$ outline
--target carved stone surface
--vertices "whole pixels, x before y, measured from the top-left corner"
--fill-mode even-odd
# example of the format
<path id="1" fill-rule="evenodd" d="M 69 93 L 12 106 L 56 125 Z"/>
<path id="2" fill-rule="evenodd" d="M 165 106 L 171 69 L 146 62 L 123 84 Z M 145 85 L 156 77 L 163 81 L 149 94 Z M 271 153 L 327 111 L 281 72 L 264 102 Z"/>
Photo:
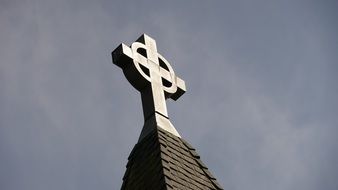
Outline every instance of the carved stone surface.
<path id="1" fill-rule="evenodd" d="M 144 33 L 130 47 L 122 43 L 112 52 L 113 63 L 120 67 L 128 80 L 141 94 L 145 124 L 141 134 L 140 139 L 150 132 L 152 128 L 158 126 L 170 132 L 175 135 L 180 137 L 178 133 L 171 123 L 169 119 L 165 100 L 169 98 L 176 100 L 186 91 L 185 82 L 174 74 L 175 73 L 168 61 L 161 55 L 157 51 L 156 41 Z"/>

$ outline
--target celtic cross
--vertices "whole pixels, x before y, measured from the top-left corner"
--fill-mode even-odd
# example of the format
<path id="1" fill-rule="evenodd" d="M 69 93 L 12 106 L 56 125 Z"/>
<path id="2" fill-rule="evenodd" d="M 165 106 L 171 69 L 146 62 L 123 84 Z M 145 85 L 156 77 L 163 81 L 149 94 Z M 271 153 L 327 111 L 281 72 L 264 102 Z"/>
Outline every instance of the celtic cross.
<path id="1" fill-rule="evenodd" d="M 180 136 L 169 120 L 166 104 L 165 100 L 169 98 L 176 100 L 186 91 L 185 82 L 175 75 L 174 71 L 168 61 L 163 56 L 158 53 L 155 40 L 145 34 L 144 34 L 135 42 L 130 47 L 122 43 L 112 52 L 113 63 L 120 67 L 123 71 L 127 79 L 141 94 L 145 125 L 141 135 L 140 139 L 148 133 L 151 129 L 153 127 L 159 126 L 177 136 Z"/>

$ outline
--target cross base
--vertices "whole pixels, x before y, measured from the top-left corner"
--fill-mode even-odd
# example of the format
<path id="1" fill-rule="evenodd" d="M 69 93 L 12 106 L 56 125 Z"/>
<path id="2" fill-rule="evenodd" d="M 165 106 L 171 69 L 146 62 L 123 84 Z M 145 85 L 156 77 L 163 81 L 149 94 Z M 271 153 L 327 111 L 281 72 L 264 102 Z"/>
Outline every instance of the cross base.
<path id="1" fill-rule="evenodd" d="M 176 136 L 181 138 L 181 137 L 168 118 L 160 114 L 155 112 L 156 113 L 146 120 L 139 138 L 138 142 L 139 142 L 153 130 L 154 130 L 158 127 L 159 127 L 171 133 Z"/>

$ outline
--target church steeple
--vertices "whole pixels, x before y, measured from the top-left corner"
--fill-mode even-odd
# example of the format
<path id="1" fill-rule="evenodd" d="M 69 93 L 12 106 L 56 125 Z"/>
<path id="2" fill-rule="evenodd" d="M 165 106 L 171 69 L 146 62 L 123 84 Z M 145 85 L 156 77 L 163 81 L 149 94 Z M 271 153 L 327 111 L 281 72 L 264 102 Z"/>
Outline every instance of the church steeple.
<path id="1" fill-rule="evenodd" d="M 175 75 L 174 71 L 167 60 L 157 52 L 156 41 L 147 35 L 143 34 L 140 38 L 129 47 L 123 43 L 112 52 L 113 63 L 122 68 L 125 75 L 129 82 L 141 93 L 144 117 L 144 125 L 138 142 L 133 149 L 128 159 L 127 169 L 123 179 L 122 190 L 168 190 L 172 189 L 193 190 L 218 190 L 222 188 L 203 163 L 193 147 L 182 138 L 171 123 L 168 116 L 165 100 L 169 98 L 176 100 L 186 91 L 185 82 Z"/>

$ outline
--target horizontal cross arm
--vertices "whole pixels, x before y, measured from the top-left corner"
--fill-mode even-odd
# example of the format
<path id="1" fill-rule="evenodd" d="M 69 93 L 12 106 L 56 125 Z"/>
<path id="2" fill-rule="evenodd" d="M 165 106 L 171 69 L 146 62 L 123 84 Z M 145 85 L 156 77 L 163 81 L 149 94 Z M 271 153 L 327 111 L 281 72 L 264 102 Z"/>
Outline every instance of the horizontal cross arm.
<path id="1" fill-rule="evenodd" d="M 112 58 L 113 63 L 117 65 L 118 66 L 123 69 L 126 65 L 127 64 L 131 63 L 133 58 L 133 54 L 131 48 L 126 45 L 123 43 L 121 43 L 112 53 Z"/>

